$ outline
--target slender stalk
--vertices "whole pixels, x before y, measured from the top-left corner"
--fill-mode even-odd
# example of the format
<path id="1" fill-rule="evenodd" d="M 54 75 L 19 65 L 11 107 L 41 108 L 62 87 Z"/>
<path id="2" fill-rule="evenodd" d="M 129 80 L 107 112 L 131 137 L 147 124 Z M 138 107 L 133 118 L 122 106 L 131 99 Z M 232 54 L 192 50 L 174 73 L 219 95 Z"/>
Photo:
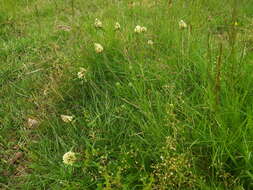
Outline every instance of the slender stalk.
<path id="1" fill-rule="evenodd" d="M 216 106 L 220 105 L 220 99 L 221 83 L 221 72 L 222 62 L 222 58 L 223 48 L 222 43 L 220 43 L 219 48 L 219 55 L 217 61 L 216 70 L 215 85 L 214 89 L 215 99 Z"/>
<path id="2" fill-rule="evenodd" d="M 72 18 L 74 18 L 75 13 L 74 6 L 74 0 L 71 1 L 72 14 Z"/>
<path id="3" fill-rule="evenodd" d="M 58 12 L 58 6 L 56 0 L 53 0 L 53 1 L 55 5 L 56 12 Z"/>
<path id="4" fill-rule="evenodd" d="M 210 42 L 211 40 L 211 33 L 212 32 L 208 31 L 207 40 L 207 58 L 209 62 L 209 65 L 213 64 L 212 63 L 212 54 Z"/>
<path id="5" fill-rule="evenodd" d="M 213 83 L 213 80 L 211 74 L 212 58 L 212 51 L 210 43 L 211 39 L 211 33 L 209 29 L 207 37 L 207 56 L 206 54 L 207 58 L 206 56 L 207 61 L 206 70 L 206 74 L 211 83 Z"/>
<path id="6" fill-rule="evenodd" d="M 171 8 L 173 4 L 173 0 L 168 0 L 166 3 L 169 9 L 170 8 Z"/>
<path id="7" fill-rule="evenodd" d="M 40 31 L 41 31 L 41 27 L 42 29 L 40 20 L 39 11 L 36 3 L 35 8 L 35 12 L 37 20 L 37 22 L 39 26 Z"/>
<path id="8" fill-rule="evenodd" d="M 181 33 L 181 55 L 184 63 L 184 59 L 183 59 L 185 54 L 184 47 L 185 49 L 184 45 L 185 41 L 184 38 L 184 34 L 182 30 Z"/>
<path id="9" fill-rule="evenodd" d="M 234 76 L 233 76 L 235 72 L 236 68 L 235 69 L 236 59 L 236 52 L 235 48 L 237 35 L 237 25 L 236 27 L 237 19 L 237 9 L 238 5 L 237 0 L 235 0 L 233 5 L 232 16 L 232 25 L 229 34 L 229 41 L 231 50 L 230 53 L 231 70 L 231 71 L 232 80 L 234 81 Z"/>

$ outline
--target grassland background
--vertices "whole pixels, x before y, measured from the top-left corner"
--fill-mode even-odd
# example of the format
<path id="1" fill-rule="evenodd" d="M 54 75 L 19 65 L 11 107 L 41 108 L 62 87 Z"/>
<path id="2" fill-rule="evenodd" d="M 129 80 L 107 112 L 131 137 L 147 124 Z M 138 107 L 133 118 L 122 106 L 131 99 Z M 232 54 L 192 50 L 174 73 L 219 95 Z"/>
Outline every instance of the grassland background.
<path id="1" fill-rule="evenodd" d="M 156 0 L 145 0 L 139 1 L 121 0 L 0 0 L 0 189 L 132 189 L 253 189 L 253 17 L 253 1 L 249 0 Z M 79 155 L 78 162 L 73 166 L 66 166 L 62 161 L 62 155 L 71 150 Z M 81 81 L 76 77 L 80 67 L 87 68 L 87 82 Z M 74 115 L 76 119 L 71 123 L 65 123 L 60 119 L 61 114 Z M 147 32 L 143 34 L 133 33 L 136 25 L 147 26 Z M 94 43 L 101 43 L 105 49 L 101 55 L 94 52 Z M 28 117 L 40 121 L 37 127 L 29 127 L 27 123 Z M 95 29 L 94 24 L 95 17 L 103 21 L 103 29 Z M 183 19 L 189 26 L 183 30 L 179 29 L 178 22 Z M 114 31 L 114 25 L 118 21 L 122 27 L 119 31 Z M 152 40 L 155 44 L 149 45 L 147 40 Z"/>

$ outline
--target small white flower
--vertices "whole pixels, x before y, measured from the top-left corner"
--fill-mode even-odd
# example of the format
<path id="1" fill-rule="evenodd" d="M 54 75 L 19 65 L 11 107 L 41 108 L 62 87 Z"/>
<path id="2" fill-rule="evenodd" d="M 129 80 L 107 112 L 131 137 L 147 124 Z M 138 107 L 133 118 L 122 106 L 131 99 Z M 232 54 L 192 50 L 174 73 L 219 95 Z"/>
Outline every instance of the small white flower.
<path id="1" fill-rule="evenodd" d="M 117 30 L 120 30 L 121 27 L 119 23 L 117 22 L 116 22 L 114 27 L 116 31 Z"/>
<path id="2" fill-rule="evenodd" d="M 180 29 L 184 29 L 187 28 L 187 24 L 182 20 L 180 20 L 179 23 L 179 27 Z"/>
<path id="3" fill-rule="evenodd" d="M 143 33 L 147 31 L 147 28 L 143 26 L 142 28 L 141 26 L 141 32 L 143 32 Z"/>
<path id="4" fill-rule="evenodd" d="M 70 151 L 66 153 L 63 155 L 63 163 L 67 165 L 73 165 L 76 161 L 77 160 L 76 155 L 74 152 Z"/>
<path id="5" fill-rule="evenodd" d="M 148 42 L 148 45 L 153 45 L 155 43 L 151 40 L 148 40 L 147 44 Z"/>
<path id="6" fill-rule="evenodd" d="M 147 28 L 144 26 L 137 25 L 135 28 L 134 32 L 137 33 L 143 33 L 147 31 Z"/>
<path id="7" fill-rule="evenodd" d="M 77 74 L 78 78 L 81 79 L 86 80 L 86 76 L 87 70 L 84 68 L 80 68 L 79 72 Z"/>
<path id="8" fill-rule="evenodd" d="M 138 25 L 137 25 L 134 30 L 135 33 L 141 33 L 142 31 L 142 27 Z"/>
<path id="9" fill-rule="evenodd" d="M 27 125 L 28 123 L 28 127 L 32 128 L 30 127 L 36 127 L 39 123 L 36 119 L 28 118 Z"/>
<path id="10" fill-rule="evenodd" d="M 94 24 L 95 27 L 98 28 L 102 28 L 103 27 L 102 22 L 98 19 L 96 17 Z"/>
<path id="11" fill-rule="evenodd" d="M 96 53 L 102 53 L 103 51 L 104 50 L 102 45 L 98 43 L 94 43 L 94 46 Z"/>
<path id="12" fill-rule="evenodd" d="M 63 122 L 68 123 L 72 122 L 72 121 L 74 118 L 74 116 L 65 115 L 61 115 L 61 118 Z"/>

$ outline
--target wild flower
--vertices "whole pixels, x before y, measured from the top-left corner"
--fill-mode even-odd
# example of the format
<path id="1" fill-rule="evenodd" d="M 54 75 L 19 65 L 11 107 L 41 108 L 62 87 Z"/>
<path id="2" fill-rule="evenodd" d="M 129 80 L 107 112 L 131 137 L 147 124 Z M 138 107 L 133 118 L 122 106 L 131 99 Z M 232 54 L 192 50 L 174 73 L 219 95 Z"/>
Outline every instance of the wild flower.
<path id="1" fill-rule="evenodd" d="M 167 137 L 166 140 L 165 144 L 162 148 L 162 152 L 160 152 L 160 161 L 152 165 L 155 183 L 154 184 L 154 189 L 165 189 L 162 187 L 166 187 L 169 189 L 193 189 L 196 185 L 196 181 L 198 176 L 194 173 L 193 172 L 193 163 L 191 158 L 192 156 L 190 152 L 180 153 L 182 152 L 176 151 L 176 147 L 178 143 L 173 137 Z"/>
<path id="2" fill-rule="evenodd" d="M 103 51 L 104 50 L 102 45 L 98 43 L 94 43 L 94 46 L 96 53 L 102 53 Z"/>
<path id="3" fill-rule="evenodd" d="M 134 30 L 135 33 L 143 33 L 147 31 L 147 28 L 144 26 L 137 25 Z"/>
<path id="4" fill-rule="evenodd" d="M 147 28 L 143 26 L 141 28 L 141 32 L 143 32 L 143 33 L 147 31 Z"/>
<path id="5" fill-rule="evenodd" d="M 61 115 L 61 118 L 63 122 L 68 123 L 72 122 L 74 118 L 74 116 L 65 115 Z"/>
<path id="6" fill-rule="evenodd" d="M 39 123 L 36 119 L 30 118 L 28 118 L 27 125 L 28 123 L 28 127 L 36 127 Z"/>
<path id="7" fill-rule="evenodd" d="M 86 81 L 86 76 L 87 70 L 84 68 L 80 68 L 79 72 L 77 74 L 78 78 Z"/>
<path id="8" fill-rule="evenodd" d="M 114 27 L 116 31 L 117 30 L 120 30 L 121 27 L 119 23 L 117 22 L 116 22 Z"/>
<path id="9" fill-rule="evenodd" d="M 179 23 L 179 27 L 180 29 L 184 29 L 187 28 L 187 24 L 182 20 L 180 20 Z"/>
<path id="10" fill-rule="evenodd" d="M 63 155 L 63 163 L 67 165 L 72 165 L 76 162 L 77 158 L 76 157 L 76 153 L 75 153 L 71 151 L 68 152 Z"/>
<path id="11" fill-rule="evenodd" d="M 148 42 L 148 45 L 153 45 L 155 43 L 151 40 L 148 40 L 147 44 Z"/>
<path id="12" fill-rule="evenodd" d="M 137 25 L 134 30 L 135 33 L 141 33 L 142 31 L 142 27 L 138 25 Z"/>
<path id="13" fill-rule="evenodd" d="M 95 27 L 98 28 L 102 28 L 103 26 L 102 22 L 98 19 L 96 17 L 94 24 Z"/>

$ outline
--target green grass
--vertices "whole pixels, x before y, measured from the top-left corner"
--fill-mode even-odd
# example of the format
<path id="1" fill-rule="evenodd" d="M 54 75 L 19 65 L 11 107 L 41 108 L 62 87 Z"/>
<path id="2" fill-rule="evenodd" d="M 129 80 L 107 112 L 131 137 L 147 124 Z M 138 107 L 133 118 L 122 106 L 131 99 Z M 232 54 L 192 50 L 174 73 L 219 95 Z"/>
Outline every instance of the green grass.
<path id="1" fill-rule="evenodd" d="M 0 0 L 0 189 L 56 189 L 76 190 L 80 189 L 131 190 L 156 190 L 179 189 L 223 190 L 227 189 L 248 190 L 253 188 L 253 64 L 253 2 L 249 0 L 223 0 L 156 1 L 150 0 L 129 1 L 101 0 Z M 63 163 L 63 156 L 68 150 L 76 153 L 77 159 L 72 166 Z M 138 34 L 134 33 L 135 25 L 147 26 L 147 32 Z M 74 115 L 74 120 L 69 123 L 62 122 L 61 115 Z M 87 69 L 84 81 L 77 77 L 80 67 Z M 94 42 L 103 45 L 104 51 L 99 54 L 94 51 Z M 97 17 L 104 24 L 102 29 L 94 28 L 94 22 Z M 37 120 L 40 124 L 29 127 L 28 122 L 29 117 Z M 181 19 L 189 25 L 186 29 L 180 29 L 178 24 Z M 116 22 L 120 23 L 121 29 L 117 31 L 113 28 Z M 155 44 L 149 45 L 148 40 L 152 40 Z M 69 32 L 64 29 L 72 28 Z"/>

